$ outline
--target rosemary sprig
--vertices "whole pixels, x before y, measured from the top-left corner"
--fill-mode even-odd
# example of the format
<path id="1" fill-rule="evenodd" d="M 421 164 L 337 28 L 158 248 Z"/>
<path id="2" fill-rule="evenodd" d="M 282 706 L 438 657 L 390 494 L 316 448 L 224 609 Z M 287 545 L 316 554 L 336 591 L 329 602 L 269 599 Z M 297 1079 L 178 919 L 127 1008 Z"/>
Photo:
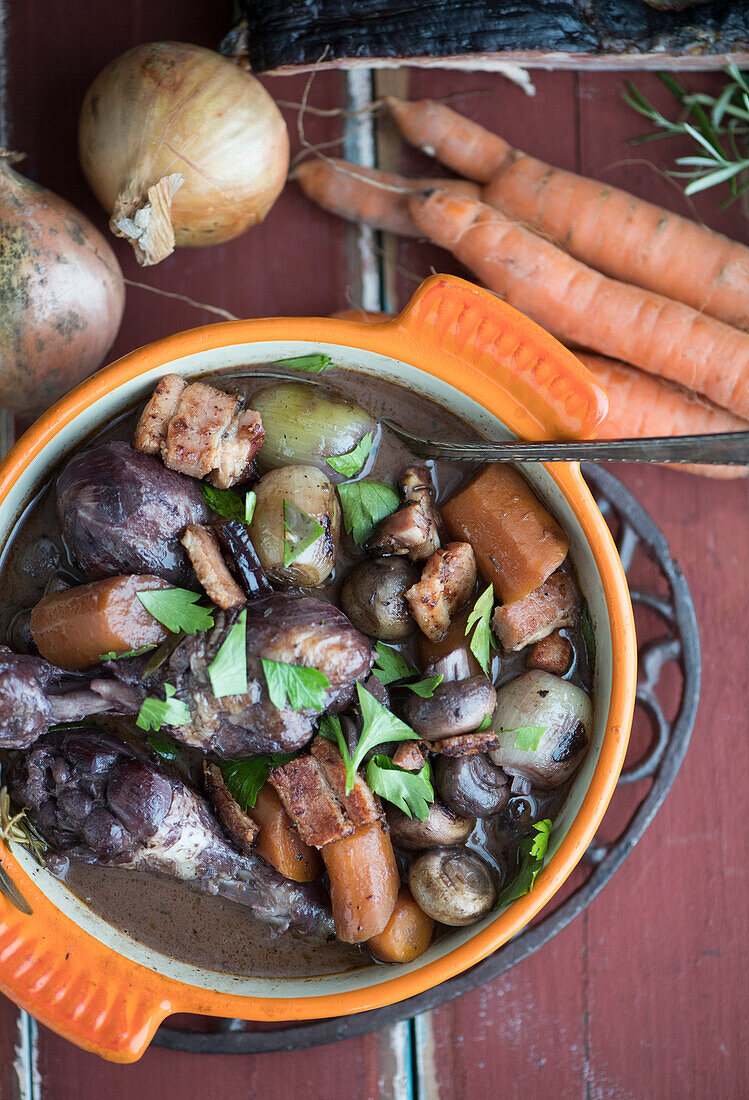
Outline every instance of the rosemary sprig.
<path id="1" fill-rule="evenodd" d="M 749 178 L 742 179 L 742 174 L 749 170 L 749 158 L 742 149 L 742 140 L 749 136 L 749 74 L 745 74 L 734 64 L 724 69 L 729 81 L 718 96 L 697 92 L 687 92 L 670 74 L 658 73 L 659 78 L 683 107 L 681 117 L 671 121 L 653 106 L 633 83 L 627 82 L 628 91 L 623 97 L 630 107 L 648 119 L 656 128 L 655 132 L 633 139 L 633 143 L 653 141 L 676 136 L 688 136 L 695 144 L 695 155 L 676 158 L 675 163 L 678 167 L 668 171 L 668 175 L 690 181 L 684 187 L 685 194 L 690 196 L 724 183 L 728 184 L 729 194 L 720 204 L 721 209 L 729 205 L 749 189 Z"/>
<path id="2" fill-rule="evenodd" d="M 28 819 L 27 812 L 24 808 L 13 814 L 10 798 L 6 786 L 1 786 L 0 791 L 0 839 L 8 846 L 12 843 L 20 844 L 26 847 L 38 863 L 43 864 L 43 854 L 48 846 L 45 841 Z"/>

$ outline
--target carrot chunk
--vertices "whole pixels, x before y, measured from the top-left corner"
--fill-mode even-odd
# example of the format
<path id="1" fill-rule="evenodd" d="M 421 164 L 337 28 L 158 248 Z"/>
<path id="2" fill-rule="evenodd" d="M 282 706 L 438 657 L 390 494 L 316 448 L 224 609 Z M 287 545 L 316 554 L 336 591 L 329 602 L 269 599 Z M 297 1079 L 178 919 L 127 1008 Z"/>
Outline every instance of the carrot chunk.
<path id="1" fill-rule="evenodd" d="M 394 909 L 388 922 L 383 931 L 369 940 L 368 946 L 377 959 L 384 962 L 403 963 L 412 961 L 424 953 L 429 945 L 434 927 L 434 920 L 420 909 L 407 886 L 402 886 L 399 892 Z"/>
<path id="2" fill-rule="evenodd" d="M 336 933 L 342 942 L 357 943 L 371 939 L 385 929 L 395 906 L 400 884 L 400 880 L 387 824 L 379 821 L 357 828 L 352 835 L 326 844 L 321 853 L 329 875 L 332 907 Z"/>
<path id="3" fill-rule="evenodd" d="M 258 793 L 255 805 L 248 813 L 260 828 L 254 850 L 283 876 L 298 882 L 313 881 L 322 872 L 322 862 L 316 849 L 306 844 L 302 839 L 272 786 L 266 783 Z"/>
<path id="4" fill-rule="evenodd" d="M 540 585 L 561 565 L 568 553 L 569 542 L 562 528 L 538 500 L 525 480 L 511 467 L 505 464 L 493 464 L 487 466 L 472 482 L 441 507 L 442 515 L 451 537 L 469 542 L 473 548 L 479 570 L 485 581 L 493 583 L 496 596 L 506 603 L 521 599 Z"/>

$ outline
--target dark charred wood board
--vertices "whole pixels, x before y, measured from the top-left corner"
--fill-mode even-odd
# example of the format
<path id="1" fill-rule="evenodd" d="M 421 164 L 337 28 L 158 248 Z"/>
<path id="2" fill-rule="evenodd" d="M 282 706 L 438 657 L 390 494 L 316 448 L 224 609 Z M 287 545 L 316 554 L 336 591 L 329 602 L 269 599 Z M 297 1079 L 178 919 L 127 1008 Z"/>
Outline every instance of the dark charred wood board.
<path id="1" fill-rule="evenodd" d="M 657 10 L 641 0 L 537 0 L 533 3 L 499 0 L 358 0 L 239 0 L 240 24 L 225 40 L 225 52 L 245 51 L 253 71 L 265 72 L 318 65 L 391 64 L 401 61 L 426 65 L 470 64 L 480 69 L 504 62 L 579 67 L 594 65 L 663 65 L 664 55 L 679 60 L 679 67 L 703 67 L 749 56 L 749 2 L 745 0 L 713 0 L 685 11 Z"/>
<path id="2" fill-rule="evenodd" d="M 72 1100 L 99 1095 L 111 1100 L 192 1100 L 311 1096 L 334 1100 L 459 1100 L 577 1098 L 596 1100 L 739 1100 L 746 1095 L 749 1049 L 744 1034 L 749 1007 L 744 917 L 749 900 L 749 819 L 743 809 L 749 765 L 746 609 L 749 604 L 749 483 L 715 483 L 663 469 L 632 467 L 615 471 L 656 518 L 685 572 L 697 604 L 704 658 L 702 701 L 688 757 L 661 812 L 631 856 L 587 912 L 538 953 L 490 985 L 403 1026 L 319 1049 L 251 1056 L 195 1056 L 151 1048 L 137 1066 L 115 1066 L 76 1049 L 3 1001 L 0 1005 L 0 1100 Z M 24 170 L 80 207 L 106 232 L 106 219 L 86 187 L 75 157 L 77 111 L 89 81 L 115 55 L 139 42 L 169 38 L 215 47 L 229 22 L 229 5 L 198 0 L 123 0 L 115 5 L 88 0 L 11 0 L 6 22 L 8 144 L 27 153 Z M 659 172 L 687 148 L 664 143 L 631 149 L 624 142 L 646 127 L 621 101 L 623 77 L 615 73 L 534 72 L 537 95 L 530 98 L 499 75 L 419 71 L 380 74 L 399 81 L 396 94 L 437 97 L 481 87 L 493 93 L 454 105 L 536 155 L 616 184 L 683 214 L 689 212 L 678 187 Z M 129 278 L 246 316 L 320 314 L 362 303 L 355 231 L 310 204 L 290 185 L 264 224 L 223 247 L 178 252 L 156 268 L 138 269 L 122 241 L 113 244 Z M 154 339 L 215 318 L 193 306 L 130 287 L 124 323 L 110 358 Z M 430 266 L 454 270 L 445 254 L 414 241 L 385 243 L 392 258 L 389 307 L 401 305 Z M 748 224 L 738 203 L 720 212 L 711 193 L 696 197 L 698 213 L 708 225 L 746 241 Z M 330 71 L 315 78 L 310 101 L 317 107 L 345 106 L 348 95 L 345 74 Z M 264 81 L 276 98 L 299 102 L 305 77 L 274 77 Z M 339 136 L 340 118 L 308 118 L 309 139 L 318 143 Z M 634 78 L 650 100 L 666 110 L 669 95 L 652 73 Z M 417 152 L 400 150 L 396 166 L 433 174 L 433 164 Z M 688 87 L 717 92 L 721 77 L 702 73 L 688 76 Z M 613 836 L 632 806 L 612 805 L 604 823 Z M 294 140 L 296 111 L 286 109 Z M 375 241 L 377 263 L 384 243 Z"/>

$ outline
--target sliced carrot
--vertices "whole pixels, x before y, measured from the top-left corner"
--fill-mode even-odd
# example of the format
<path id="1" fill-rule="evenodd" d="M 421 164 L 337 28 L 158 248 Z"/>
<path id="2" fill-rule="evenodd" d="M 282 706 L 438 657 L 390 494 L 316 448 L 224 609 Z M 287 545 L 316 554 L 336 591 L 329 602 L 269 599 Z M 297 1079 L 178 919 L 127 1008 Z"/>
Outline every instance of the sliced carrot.
<path id="1" fill-rule="evenodd" d="M 439 179 L 410 179 L 399 175 L 361 166 L 334 158 L 323 160 L 316 159 L 304 161 L 295 170 L 294 177 L 308 198 L 324 209 L 346 220 L 403 236 L 421 236 L 412 221 L 408 206 L 409 192 L 439 187 L 476 199 L 480 198 L 480 190 L 476 184 L 463 180 Z"/>
<path id="2" fill-rule="evenodd" d="M 520 474 L 507 464 L 490 464 L 463 489 L 441 506 L 442 516 L 451 537 L 469 542 L 473 548 L 479 571 L 485 582 L 493 584 L 496 596 L 506 604 L 521 599 L 540 585 L 561 565 L 568 553 L 569 541 L 559 524 L 543 506 Z"/>
<path id="3" fill-rule="evenodd" d="M 370 939 L 384 930 L 394 909 L 400 885 L 400 880 L 387 824 L 378 822 L 358 827 L 350 836 L 328 843 L 320 850 L 329 875 L 332 907 L 336 933 L 343 942 L 358 943 Z"/>
<path id="4" fill-rule="evenodd" d="M 435 921 L 422 911 L 414 899 L 408 887 L 403 886 L 400 890 L 391 916 L 383 931 L 368 941 L 368 946 L 377 959 L 384 962 L 397 963 L 410 962 L 422 955 L 429 946 Z"/>
<path id="5" fill-rule="evenodd" d="M 681 435 L 742 431 L 749 431 L 749 423 L 676 384 L 648 374 L 624 363 L 590 353 L 576 352 L 580 359 L 605 387 L 609 400 L 609 411 L 599 430 L 599 437 L 609 439 L 645 436 Z M 749 472 L 747 466 L 673 465 L 673 469 L 718 479 L 733 479 L 746 477 Z"/>
<path id="6" fill-rule="evenodd" d="M 318 877 L 322 870 L 322 861 L 317 850 L 304 842 L 283 807 L 277 794 L 271 785 L 266 783 L 258 793 L 255 804 L 249 812 L 251 817 L 261 828 L 254 850 L 284 877 L 300 882 L 308 882 Z"/>
<path id="7" fill-rule="evenodd" d="M 490 206 L 445 193 L 436 192 L 410 198 L 411 211 L 418 226 L 436 243 L 449 249 L 495 292 L 569 344 L 598 351 L 695 390 L 738 415 L 749 419 L 749 335 L 682 304 L 640 288 L 607 278 Z"/>
<path id="8" fill-rule="evenodd" d="M 166 630 L 145 608 L 135 594 L 139 591 L 168 588 L 169 584 L 160 578 L 149 575 L 130 575 L 108 578 L 46 595 L 32 610 L 30 624 L 32 636 L 39 651 L 49 662 L 66 669 L 79 670 L 96 665 L 102 656 L 110 652 L 119 655 L 146 645 L 158 645 L 166 636 Z"/>

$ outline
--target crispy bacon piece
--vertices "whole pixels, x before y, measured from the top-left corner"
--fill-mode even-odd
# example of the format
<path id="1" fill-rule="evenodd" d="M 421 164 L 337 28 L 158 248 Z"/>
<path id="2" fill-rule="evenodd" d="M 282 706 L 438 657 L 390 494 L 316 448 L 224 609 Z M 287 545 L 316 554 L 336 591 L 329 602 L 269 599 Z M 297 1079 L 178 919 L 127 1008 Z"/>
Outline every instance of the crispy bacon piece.
<path id="1" fill-rule="evenodd" d="M 477 754 L 491 751 L 500 747 L 500 734 L 496 733 L 490 728 L 485 731 L 475 732 L 442 739 L 430 743 L 431 751 L 452 757 Z"/>
<path id="2" fill-rule="evenodd" d="M 418 772 L 422 769 L 426 756 L 426 747 L 422 741 L 409 741 L 401 742 L 395 751 L 392 758 L 393 763 L 406 770 L 414 772 Z"/>
<path id="3" fill-rule="evenodd" d="M 257 841 L 261 828 L 248 814 L 244 812 L 227 787 L 220 766 L 203 759 L 203 778 L 205 788 L 219 822 L 242 854 L 249 854 Z"/>
<path id="4" fill-rule="evenodd" d="M 382 808 L 379 800 L 362 777 L 357 772 L 351 792 L 346 795 L 346 771 L 344 762 L 336 747 L 324 738 L 319 736 L 312 742 L 311 749 L 312 756 L 322 767 L 325 778 L 333 790 L 341 805 L 345 814 L 355 826 L 370 824 L 383 816 Z"/>
<path id="5" fill-rule="evenodd" d="M 534 644 L 525 662 L 526 668 L 543 670 L 562 677 L 570 668 L 573 657 L 573 649 L 570 641 L 555 630 L 545 638 L 538 641 Z"/>
<path id="6" fill-rule="evenodd" d="M 350 836 L 356 827 L 344 813 L 336 794 L 327 779 L 320 763 L 311 754 L 297 758 L 282 766 L 271 768 L 270 781 L 276 790 L 285 809 L 305 843 L 317 848 L 321 848 L 332 841 Z"/>
<path id="7" fill-rule="evenodd" d="M 214 534 L 206 527 L 190 524 L 185 529 L 180 541 L 185 548 L 199 581 L 212 601 L 224 610 L 242 606 L 246 601 L 246 597 L 232 577 L 222 556 L 219 544 Z"/>
<path id="8" fill-rule="evenodd" d="M 453 614 L 467 601 L 475 586 L 477 573 L 474 553 L 470 544 L 463 542 L 454 542 L 435 552 L 429 559 L 423 569 L 420 581 L 405 592 L 405 598 L 409 605 L 413 616 L 424 634 L 432 641 L 439 641 L 449 629 Z"/>
<path id="9" fill-rule="evenodd" d="M 428 559 L 441 545 L 441 519 L 432 499 L 433 495 L 428 470 L 424 467 L 413 466 L 407 468 L 398 484 L 403 505 L 379 524 L 367 547 L 373 553 L 382 556 L 407 554 L 412 561 L 422 561 Z"/>
<path id="10" fill-rule="evenodd" d="M 496 608 L 492 618 L 492 625 L 494 632 L 506 651 L 515 651 L 546 637 L 558 628 L 571 625 L 576 621 L 579 608 L 579 601 L 576 587 L 570 575 L 557 569 L 539 586 L 522 599 Z"/>
<path id="11" fill-rule="evenodd" d="M 252 410 L 244 410 L 238 398 L 203 382 L 187 384 L 177 375 L 168 375 L 161 379 L 137 423 L 134 439 L 136 449 L 160 455 L 165 465 L 169 468 L 196 478 L 207 477 L 216 487 L 227 488 L 244 480 L 249 476 L 254 458 L 264 441 L 264 432 L 260 415 Z"/>

